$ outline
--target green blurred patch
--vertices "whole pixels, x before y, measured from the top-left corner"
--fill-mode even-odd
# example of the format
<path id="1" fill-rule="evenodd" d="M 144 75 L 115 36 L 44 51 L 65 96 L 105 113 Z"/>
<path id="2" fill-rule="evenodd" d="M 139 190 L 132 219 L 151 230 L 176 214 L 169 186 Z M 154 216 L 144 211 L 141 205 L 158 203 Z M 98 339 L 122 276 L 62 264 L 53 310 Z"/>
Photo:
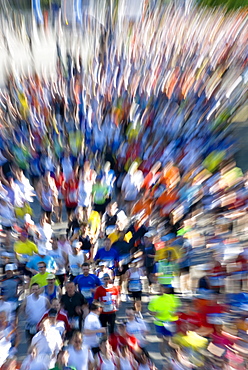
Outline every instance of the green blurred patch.
<path id="1" fill-rule="evenodd" d="M 248 0 L 198 0 L 198 3 L 203 6 L 212 7 L 225 7 L 228 11 L 237 9 L 241 8 L 245 8 L 248 7 Z"/>
<path id="2" fill-rule="evenodd" d="M 18 10 L 31 10 L 32 4 L 32 0 L 8 0 L 9 4 L 13 9 Z M 61 4 L 61 0 L 41 0 L 41 7 L 44 8 L 49 8 L 52 3 Z"/>

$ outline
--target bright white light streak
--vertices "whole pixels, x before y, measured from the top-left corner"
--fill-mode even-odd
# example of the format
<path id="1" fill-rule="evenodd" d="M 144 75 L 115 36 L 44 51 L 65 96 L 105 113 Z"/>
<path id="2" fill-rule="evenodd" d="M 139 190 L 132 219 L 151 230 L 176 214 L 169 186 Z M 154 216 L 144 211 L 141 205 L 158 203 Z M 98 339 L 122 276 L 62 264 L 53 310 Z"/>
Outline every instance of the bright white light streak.
<path id="1" fill-rule="evenodd" d="M 219 108 L 221 103 L 220 100 L 216 103 L 216 104 L 211 110 L 207 116 L 207 120 L 209 120 L 213 113 Z"/>
<path id="2" fill-rule="evenodd" d="M 227 99 L 229 98 L 232 93 L 236 88 L 242 81 L 242 76 L 239 76 L 239 77 L 230 88 L 227 92 L 226 95 Z"/>

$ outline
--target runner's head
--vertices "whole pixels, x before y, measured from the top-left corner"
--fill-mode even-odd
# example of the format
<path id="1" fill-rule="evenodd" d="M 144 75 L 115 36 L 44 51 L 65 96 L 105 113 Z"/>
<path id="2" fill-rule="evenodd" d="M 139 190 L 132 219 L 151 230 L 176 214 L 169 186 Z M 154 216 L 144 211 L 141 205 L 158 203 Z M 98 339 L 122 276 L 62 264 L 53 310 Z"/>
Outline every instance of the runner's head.
<path id="1" fill-rule="evenodd" d="M 101 307 L 100 303 L 99 303 L 95 302 L 97 303 L 92 303 L 89 305 L 89 309 L 91 313 L 92 312 L 96 314 L 100 315 L 101 311 Z"/>
<path id="2" fill-rule="evenodd" d="M 46 272 L 46 263 L 42 261 L 41 260 L 38 264 L 38 266 L 39 274 L 44 275 Z"/>
<path id="3" fill-rule="evenodd" d="M 107 207 L 107 211 L 110 216 L 114 216 L 116 214 L 117 208 L 117 204 L 116 202 L 113 202 L 109 203 Z"/>
<path id="4" fill-rule="evenodd" d="M 162 284 L 160 285 L 161 293 L 164 294 L 175 294 L 174 289 L 172 286 L 173 285 Z"/>
<path id="5" fill-rule="evenodd" d="M 105 273 L 103 276 L 104 286 L 108 286 L 108 285 L 110 282 L 110 278 L 109 274 Z"/>
<path id="6" fill-rule="evenodd" d="M 69 297 L 71 297 L 75 294 L 76 288 L 74 282 L 67 282 L 65 286 L 66 291 Z"/>
<path id="7" fill-rule="evenodd" d="M 133 307 L 128 307 L 126 310 L 126 315 L 129 321 L 130 320 L 134 320 L 135 316 L 135 307 L 131 306 Z"/>
<path id="8" fill-rule="evenodd" d="M 58 238 L 54 236 L 53 238 L 52 236 L 52 248 L 53 250 L 57 250 L 58 248 Z"/>
<path id="9" fill-rule="evenodd" d="M 53 286 L 55 283 L 55 275 L 51 273 L 49 275 L 48 273 L 47 280 L 47 284 L 51 286 Z"/>
<path id="10" fill-rule="evenodd" d="M 101 337 L 99 343 L 99 347 L 100 349 L 103 354 L 108 353 L 111 349 L 111 347 L 108 341 L 108 338 L 104 336 L 105 337 Z"/>
<path id="11" fill-rule="evenodd" d="M 88 263 L 86 262 L 82 264 L 82 268 L 83 274 L 84 276 L 88 276 L 89 275 L 89 271 L 90 267 Z"/>
<path id="12" fill-rule="evenodd" d="M 109 238 L 105 238 L 104 245 L 105 250 L 108 251 L 111 249 L 111 240 Z"/>
<path id="13" fill-rule="evenodd" d="M 120 322 L 122 323 L 118 323 L 117 326 L 117 330 L 120 336 L 121 336 L 125 337 L 126 335 L 126 326 L 124 322 Z"/>
<path id="14" fill-rule="evenodd" d="M 39 284 L 35 283 L 34 282 L 31 286 L 30 290 L 31 294 L 34 294 L 35 296 L 39 296 L 40 292 L 40 288 Z"/>
<path id="15" fill-rule="evenodd" d="M 63 350 L 60 350 L 57 356 L 57 362 L 58 366 L 60 366 L 62 368 L 66 367 L 68 364 L 69 356 L 69 352 L 65 349 L 61 349 Z"/>
<path id="16" fill-rule="evenodd" d="M 89 228 L 87 223 L 85 222 L 83 222 L 80 226 L 80 230 L 82 233 L 83 234 L 87 233 Z"/>
<path id="17" fill-rule="evenodd" d="M 55 325 L 57 320 L 58 311 L 55 309 L 51 308 L 48 313 L 48 317 L 50 321 L 50 323 L 51 325 Z"/>
<path id="18" fill-rule="evenodd" d="M 58 311 L 58 313 L 61 307 L 59 300 L 56 298 L 54 298 L 51 303 L 51 308 L 52 308 Z"/>
<path id="19" fill-rule="evenodd" d="M 82 348 L 83 338 L 83 336 L 81 332 L 80 331 L 76 331 L 76 333 L 75 331 L 72 337 L 72 344 L 75 350 L 78 351 Z"/>
<path id="20" fill-rule="evenodd" d="M 79 253 L 81 249 L 82 243 L 77 240 L 76 240 L 72 243 L 71 247 L 72 245 L 72 253 L 75 255 L 79 254 Z"/>
<path id="21" fill-rule="evenodd" d="M 7 278 L 9 278 L 13 277 L 15 269 L 16 270 L 17 270 L 17 266 L 14 264 L 8 264 L 5 266 L 5 270 Z"/>

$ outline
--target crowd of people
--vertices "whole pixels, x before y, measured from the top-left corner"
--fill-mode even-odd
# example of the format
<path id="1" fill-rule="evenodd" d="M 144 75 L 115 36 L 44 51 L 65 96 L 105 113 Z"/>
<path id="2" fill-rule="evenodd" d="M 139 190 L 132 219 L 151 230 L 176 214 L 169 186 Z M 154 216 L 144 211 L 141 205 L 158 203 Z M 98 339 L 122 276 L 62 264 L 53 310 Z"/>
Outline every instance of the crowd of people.
<path id="1" fill-rule="evenodd" d="M 38 73 L 17 75 L 10 72 L 0 95 L 0 199 L 1 247 L 0 251 L 2 270 L 0 297 L 0 365 L 2 369 L 41 370 L 155 370 L 156 366 L 149 352 L 148 334 L 151 330 L 151 317 L 158 340 L 159 350 L 164 359 L 164 369 L 247 369 L 248 338 L 247 329 L 247 270 L 248 256 L 245 241 L 245 228 L 248 196 L 247 177 L 236 164 L 233 158 L 237 146 L 232 137 L 233 119 L 245 102 L 247 77 L 247 14 L 241 11 L 227 15 L 219 10 L 209 11 L 170 5 L 147 10 L 140 19 L 108 18 L 108 28 L 89 19 L 83 23 L 84 31 L 74 30 L 78 46 L 76 54 L 68 49 L 65 59 L 62 52 L 62 34 L 58 35 L 55 77 L 48 78 Z M 21 340 L 20 323 L 25 320 L 25 337 L 29 348 L 27 356 L 18 364 L 18 348 Z M 83 56 L 82 44 L 88 36 L 94 43 L 94 52 Z M 50 32 L 46 23 L 40 32 Z"/>

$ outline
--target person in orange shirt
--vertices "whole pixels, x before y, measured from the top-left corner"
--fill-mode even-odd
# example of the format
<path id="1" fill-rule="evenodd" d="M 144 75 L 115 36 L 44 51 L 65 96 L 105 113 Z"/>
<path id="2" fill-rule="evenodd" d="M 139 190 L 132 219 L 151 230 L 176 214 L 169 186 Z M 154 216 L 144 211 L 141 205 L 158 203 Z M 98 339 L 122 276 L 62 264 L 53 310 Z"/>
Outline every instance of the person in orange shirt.
<path id="1" fill-rule="evenodd" d="M 173 188 L 177 185 L 180 180 L 180 176 L 179 169 L 175 166 L 174 166 L 172 161 L 169 161 L 169 162 L 164 168 L 161 175 L 160 179 L 160 183 L 166 186 L 166 188 Z"/>
<path id="2" fill-rule="evenodd" d="M 141 197 L 134 205 L 131 210 L 131 215 L 136 215 L 142 212 L 148 216 L 150 216 L 152 212 L 152 210 L 153 200 L 149 198 Z"/>
<path id="3" fill-rule="evenodd" d="M 156 202 L 156 206 L 158 206 L 160 210 L 160 216 L 163 217 L 168 216 L 169 214 L 173 209 L 176 202 L 179 198 L 178 193 L 175 189 L 167 189 L 169 190 L 165 190 L 157 200 Z"/>

